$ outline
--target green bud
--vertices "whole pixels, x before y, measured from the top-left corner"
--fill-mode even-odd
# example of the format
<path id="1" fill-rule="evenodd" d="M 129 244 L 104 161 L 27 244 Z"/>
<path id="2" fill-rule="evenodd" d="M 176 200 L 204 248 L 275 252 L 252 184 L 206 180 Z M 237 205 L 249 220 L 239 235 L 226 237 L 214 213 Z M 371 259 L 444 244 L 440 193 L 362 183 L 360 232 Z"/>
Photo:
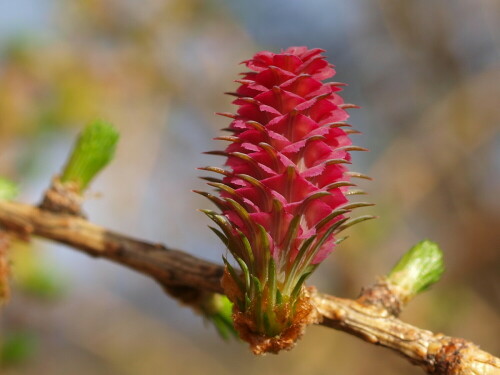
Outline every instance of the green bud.
<path id="1" fill-rule="evenodd" d="M 206 318 L 213 323 L 220 336 L 224 339 L 228 339 L 231 337 L 239 337 L 234 327 L 232 319 L 232 309 L 233 305 L 229 299 L 224 295 L 212 293 L 204 300 L 201 308 Z"/>
<path id="2" fill-rule="evenodd" d="M 0 177 L 0 200 L 10 200 L 14 199 L 17 195 L 18 193 L 18 189 L 17 185 L 10 181 Z"/>
<path id="3" fill-rule="evenodd" d="M 97 120 L 87 125 L 78 138 L 75 144 L 71 155 L 60 178 L 62 183 L 76 183 L 80 191 L 84 191 L 97 174 L 113 159 L 117 143 L 119 138 L 119 134 L 113 126 L 103 121 Z"/>
<path id="4" fill-rule="evenodd" d="M 391 284 L 398 287 L 402 298 L 407 302 L 419 293 L 426 290 L 440 279 L 444 271 L 443 254 L 438 245 L 432 241 L 424 240 L 413 247 L 405 254 L 402 257 L 394 267 L 388 276 L 387 281 Z"/>

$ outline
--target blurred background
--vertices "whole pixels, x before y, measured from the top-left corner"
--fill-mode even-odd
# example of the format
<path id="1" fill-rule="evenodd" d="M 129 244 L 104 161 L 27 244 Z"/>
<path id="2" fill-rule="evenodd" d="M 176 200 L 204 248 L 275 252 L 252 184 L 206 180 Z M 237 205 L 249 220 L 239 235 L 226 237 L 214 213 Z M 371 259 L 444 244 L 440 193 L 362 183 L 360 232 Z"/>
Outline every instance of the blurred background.
<path id="1" fill-rule="evenodd" d="M 237 64 L 262 49 L 276 51 L 296 44 L 323 48 L 338 70 L 335 80 L 349 83 L 343 94 L 346 102 L 359 104 L 363 109 L 351 111 L 351 123 L 365 134 L 354 136 L 357 144 L 372 151 L 354 155 L 354 168 L 375 178 L 363 185 L 376 207 L 364 211 L 381 216 L 378 220 L 357 226 L 309 282 L 325 292 L 345 297 L 356 297 L 362 287 L 388 271 L 400 255 L 421 239 L 430 238 L 443 246 L 447 270 L 442 281 L 408 305 L 401 318 L 420 327 L 472 340 L 488 351 L 500 355 L 500 271 L 500 135 L 500 2 L 493 0 L 420 1 L 264 0 L 30 0 L 0 1 L 0 174 L 21 184 L 20 201 L 37 203 L 53 175 L 60 170 L 77 132 L 89 121 L 99 117 L 115 124 L 123 134 L 115 160 L 96 181 L 84 207 L 91 220 L 118 231 L 175 247 L 220 263 L 222 246 L 207 227 L 207 218 L 196 210 L 211 205 L 190 191 L 204 187 L 196 167 L 221 163 L 220 159 L 200 153 L 222 146 L 212 139 L 229 122 L 213 113 L 232 110 L 231 98 L 221 93 L 234 90 L 237 74 L 245 68 Z M 70 374 L 140 375 L 177 373 L 194 374 L 418 374 L 423 373 L 389 351 L 324 327 L 312 327 L 292 352 L 255 358 L 243 343 L 222 341 L 202 319 L 164 294 L 152 280 L 114 265 L 40 239 L 28 245 L 17 242 L 11 252 L 14 283 L 13 298 L 0 314 L 0 373 L 9 375 Z"/>

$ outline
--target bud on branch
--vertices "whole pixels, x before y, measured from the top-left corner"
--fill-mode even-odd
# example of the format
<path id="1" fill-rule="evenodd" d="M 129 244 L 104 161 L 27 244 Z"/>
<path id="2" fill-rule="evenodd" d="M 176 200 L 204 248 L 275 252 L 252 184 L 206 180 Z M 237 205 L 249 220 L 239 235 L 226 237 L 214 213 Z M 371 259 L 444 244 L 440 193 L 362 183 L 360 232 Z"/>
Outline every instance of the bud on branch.
<path id="1" fill-rule="evenodd" d="M 94 121 L 87 126 L 78 137 L 70 157 L 60 177 L 60 181 L 64 184 L 69 183 L 75 184 L 80 192 L 84 191 L 99 172 L 113 159 L 117 143 L 119 138 L 119 134 L 113 126 L 103 121 Z"/>
<path id="2" fill-rule="evenodd" d="M 417 244 L 404 254 L 391 271 L 387 278 L 387 282 L 392 285 L 397 287 L 399 297 L 403 303 L 409 302 L 413 297 L 429 288 L 430 286 L 439 281 L 444 271 L 443 254 L 438 245 L 432 241 L 424 240 Z"/>

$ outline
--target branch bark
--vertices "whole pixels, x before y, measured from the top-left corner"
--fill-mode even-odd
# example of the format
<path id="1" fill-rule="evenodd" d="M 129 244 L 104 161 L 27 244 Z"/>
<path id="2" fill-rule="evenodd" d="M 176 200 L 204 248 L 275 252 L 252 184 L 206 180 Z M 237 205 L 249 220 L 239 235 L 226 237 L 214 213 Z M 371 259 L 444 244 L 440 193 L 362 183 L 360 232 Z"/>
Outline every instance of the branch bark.
<path id="1" fill-rule="evenodd" d="M 202 295 L 208 293 L 223 293 L 220 280 L 224 270 L 222 266 L 194 257 L 184 252 L 169 248 L 163 245 L 146 242 L 113 232 L 90 222 L 83 218 L 62 213 L 53 212 L 30 205 L 14 202 L 0 201 L 0 225 L 9 231 L 25 238 L 34 235 L 68 245 L 89 255 L 104 258 L 137 271 L 154 279 L 172 295 L 187 303 L 195 301 Z M 354 335 L 367 342 L 389 348 L 426 370 L 428 374 L 478 375 L 500 374 L 500 360 L 472 343 L 463 339 L 449 337 L 418 328 L 403 322 L 396 317 L 397 310 L 362 294 L 357 300 L 343 299 L 319 293 L 313 293 L 313 301 L 322 321 L 322 325 Z M 372 287 L 365 290 L 373 292 Z"/>

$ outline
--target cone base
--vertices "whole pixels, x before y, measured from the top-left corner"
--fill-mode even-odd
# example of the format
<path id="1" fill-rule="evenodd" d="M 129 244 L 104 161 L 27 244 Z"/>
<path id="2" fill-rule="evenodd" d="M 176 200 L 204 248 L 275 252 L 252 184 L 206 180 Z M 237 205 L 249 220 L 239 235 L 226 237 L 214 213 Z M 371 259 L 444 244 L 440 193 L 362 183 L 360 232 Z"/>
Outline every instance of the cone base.
<path id="1" fill-rule="evenodd" d="M 259 355 L 270 353 L 276 354 L 283 350 L 291 350 L 304 333 L 307 326 L 313 324 L 317 324 L 320 320 L 320 316 L 311 302 L 311 296 L 315 291 L 313 287 L 305 288 L 304 286 L 296 305 L 293 317 L 288 316 L 282 321 L 292 321 L 286 325 L 281 332 L 273 336 L 269 336 L 257 329 L 257 325 L 255 321 L 256 312 L 251 309 L 247 311 L 240 311 L 236 302 L 239 295 L 239 291 L 232 278 L 226 270 L 222 280 L 222 285 L 229 299 L 234 303 L 232 316 L 234 326 L 240 337 L 242 339 L 250 344 L 250 348 L 254 354 Z"/>

